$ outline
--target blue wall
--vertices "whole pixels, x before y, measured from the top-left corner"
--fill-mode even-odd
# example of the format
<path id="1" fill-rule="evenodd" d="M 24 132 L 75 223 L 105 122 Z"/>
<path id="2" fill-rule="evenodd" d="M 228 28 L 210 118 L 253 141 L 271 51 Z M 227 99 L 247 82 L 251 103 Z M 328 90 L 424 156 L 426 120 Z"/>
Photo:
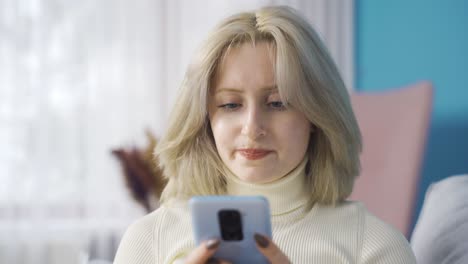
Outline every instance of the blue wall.
<path id="1" fill-rule="evenodd" d="M 468 1 L 460 0 L 417 0 L 413 1 L 399 0 L 384 1 L 366 0 L 356 0 L 356 88 L 361 91 L 383 90 L 405 85 L 421 80 L 431 80 L 434 85 L 434 106 L 426 151 L 423 164 L 420 188 L 418 196 L 415 221 L 421 208 L 425 192 L 430 183 L 455 174 L 468 173 Z"/>

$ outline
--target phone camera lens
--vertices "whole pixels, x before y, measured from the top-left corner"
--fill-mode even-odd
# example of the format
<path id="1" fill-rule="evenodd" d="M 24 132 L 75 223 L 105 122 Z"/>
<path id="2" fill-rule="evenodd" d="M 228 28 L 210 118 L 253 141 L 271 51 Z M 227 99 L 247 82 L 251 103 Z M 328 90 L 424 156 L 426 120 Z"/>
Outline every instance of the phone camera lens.
<path id="1" fill-rule="evenodd" d="M 230 241 L 236 241 L 243 240 L 242 224 L 240 211 L 236 210 L 222 210 L 218 212 L 218 218 L 221 231 L 221 235 L 223 240 Z"/>

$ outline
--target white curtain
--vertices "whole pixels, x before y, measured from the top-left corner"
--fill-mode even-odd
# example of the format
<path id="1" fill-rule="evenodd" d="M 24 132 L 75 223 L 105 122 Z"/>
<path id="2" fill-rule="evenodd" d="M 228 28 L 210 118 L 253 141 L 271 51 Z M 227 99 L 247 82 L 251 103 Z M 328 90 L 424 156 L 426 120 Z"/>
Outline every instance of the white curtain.
<path id="1" fill-rule="evenodd" d="M 17 256 L 1 247 L 12 247 L 11 237 L 21 245 L 42 245 L 54 231 L 59 230 L 73 241 L 72 233 L 78 231 L 89 235 L 85 251 L 99 257 L 99 253 L 93 253 L 93 239 L 104 233 L 120 232 L 134 219 L 144 211 L 131 199 L 126 189 L 119 165 L 110 153 L 111 149 L 120 146 L 142 146 L 146 143 L 144 132 L 147 127 L 159 136 L 164 130 L 168 114 L 174 101 L 177 88 L 191 55 L 208 31 L 222 18 L 229 14 L 266 5 L 289 5 L 298 9 L 306 16 L 325 40 L 349 87 L 353 84 L 353 0 L 240 1 L 214 0 L 20 0 L 0 0 L 0 263 L 52 263 L 51 259 L 59 258 L 49 250 L 47 254 L 37 249 L 20 250 L 22 262 L 9 261 Z M 35 242 L 29 242 L 31 236 L 36 236 Z"/>

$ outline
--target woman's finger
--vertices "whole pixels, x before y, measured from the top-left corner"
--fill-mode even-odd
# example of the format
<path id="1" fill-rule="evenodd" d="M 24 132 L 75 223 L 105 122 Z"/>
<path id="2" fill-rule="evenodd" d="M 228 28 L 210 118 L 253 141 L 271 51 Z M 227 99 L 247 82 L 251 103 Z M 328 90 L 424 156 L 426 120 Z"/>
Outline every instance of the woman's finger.
<path id="1" fill-rule="evenodd" d="M 189 254 L 185 260 L 185 264 L 204 264 L 208 262 L 208 260 L 213 261 L 209 259 L 212 257 L 211 256 L 215 253 L 217 248 L 219 247 L 220 241 L 219 239 L 212 239 L 204 242 L 196 248 Z"/>
<path id="2" fill-rule="evenodd" d="M 231 263 L 226 261 L 213 258 L 211 258 L 204 264 L 231 264 Z"/>
<path id="3" fill-rule="evenodd" d="M 268 238 L 260 234 L 255 234 L 254 236 L 255 242 L 256 240 L 257 247 L 262 254 L 269 260 L 271 264 L 284 264 L 291 263 L 285 254 Z"/>

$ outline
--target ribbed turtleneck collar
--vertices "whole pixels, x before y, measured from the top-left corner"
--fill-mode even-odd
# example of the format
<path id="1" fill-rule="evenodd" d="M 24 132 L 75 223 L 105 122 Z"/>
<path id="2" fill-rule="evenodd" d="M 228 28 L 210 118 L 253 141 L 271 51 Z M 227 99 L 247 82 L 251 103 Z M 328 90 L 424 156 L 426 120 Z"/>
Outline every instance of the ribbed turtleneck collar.
<path id="1" fill-rule="evenodd" d="M 229 195 L 261 195 L 266 197 L 270 204 L 271 215 L 281 215 L 292 211 L 306 204 L 308 199 L 306 190 L 305 173 L 305 167 L 307 163 L 307 158 L 305 158 L 295 169 L 283 177 L 273 182 L 264 184 L 254 184 L 242 181 L 229 170 L 225 168 L 227 176 L 227 191 Z"/>

